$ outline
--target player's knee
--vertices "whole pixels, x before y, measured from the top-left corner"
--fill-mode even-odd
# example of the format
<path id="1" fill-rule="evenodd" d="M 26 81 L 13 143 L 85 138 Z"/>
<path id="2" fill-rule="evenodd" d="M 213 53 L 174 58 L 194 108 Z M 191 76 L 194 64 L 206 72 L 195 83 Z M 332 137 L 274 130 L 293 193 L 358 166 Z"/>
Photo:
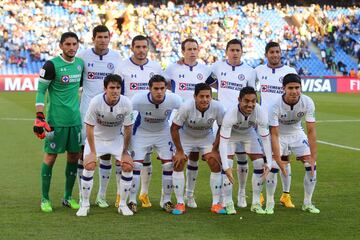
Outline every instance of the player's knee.
<path id="1" fill-rule="evenodd" d="M 123 172 L 129 172 L 133 171 L 134 167 L 134 163 L 131 157 L 130 156 L 122 158 L 121 163 L 121 167 Z"/>
<path id="2" fill-rule="evenodd" d="M 110 160 L 111 158 L 111 154 L 106 154 L 99 157 L 101 158 L 99 159 L 104 160 Z"/>
<path id="3" fill-rule="evenodd" d="M 174 170 L 175 171 L 180 172 L 184 170 L 185 162 L 184 160 L 178 160 L 175 162 L 173 162 Z"/>
<path id="4" fill-rule="evenodd" d="M 85 169 L 89 171 L 94 171 L 96 167 L 96 162 L 88 162 L 90 163 L 86 163 L 84 166 Z"/>
<path id="5" fill-rule="evenodd" d="M 287 162 L 289 162 L 290 161 L 289 156 L 281 156 L 281 160 Z"/>
<path id="6" fill-rule="evenodd" d="M 134 161 L 133 164 L 133 174 L 136 175 L 140 175 L 141 170 L 143 165 L 141 161 Z"/>
<path id="7" fill-rule="evenodd" d="M 166 162 L 162 164 L 162 168 L 163 172 L 172 172 L 173 170 L 173 163 L 171 162 Z"/>
<path id="8" fill-rule="evenodd" d="M 198 161 L 199 157 L 199 152 L 191 152 L 189 155 L 189 159 L 193 161 Z"/>
<path id="9" fill-rule="evenodd" d="M 217 173 L 221 171 L 221 166 L 219 161 L 214 158 L 210 158 L 207 162 L 211 171 L 212 172 L 213 172 Z"/>

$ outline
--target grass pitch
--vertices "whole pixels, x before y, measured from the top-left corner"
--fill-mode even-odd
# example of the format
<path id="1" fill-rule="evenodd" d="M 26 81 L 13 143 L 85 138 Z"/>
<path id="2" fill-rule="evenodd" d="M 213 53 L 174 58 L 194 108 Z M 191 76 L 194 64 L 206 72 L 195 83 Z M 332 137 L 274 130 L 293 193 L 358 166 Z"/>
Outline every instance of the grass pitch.
<path id="1" fill-rule="evenodd" d="M 249 207 L 245 209 L 237 209 L 238 214 L 230 216 L 213 215 L 209 210 L 211 202 L 208 167 L 201 161 L 195 195 L 199 207 L 195 209 L 188 209 L 187 213 L 181 216 L 168 215 L 159 208 L 161 178 L 159 161 L 153 159 L 154 173 L 150 188 L 150 195 L 153 207 L 149 209 L 139 208 L 139 213 L 132 217 L 124 217 L 116 213 L 117 209 L 113 206 L 115 198 L 115 174 L 112 175 L 107 198 L 111 205 L 108 209 L 100 209 L 93 204 L 89 217 L 77 218 L 74 210 L 62 208 L 60 201 L 64 190 L 64 178 L 65 155 L 60 155 L 54 168 L 50 195 L 55 212 L 48 214 L 42 213 L 39 208 L 40 194 L 40 165 L 43 157 L 42 142 L 32 134 L 35 93 L 1 93 L 0 94 L 0 142 L 1 148 L 0 159 L 1 163 L 0 172 L 1 179 L 0 184 L 1 195 L 0 200 L 0 239 L 156 239 L 358 239 L 360 232 L 360 209 L 358 205 L 360 194 L 358 183 L 360 182 L 360 151 L 347 149 L 324 144 L 318 144 L 318 180 L 313 199 L 314 203 L 322 212 L 316 216 L 300 211 L 303 195 L 303 184 L 304 168 L 299 162 L 293 161 L 292 194 L 296 209 L 285 209 L 277 202 L 274 216 L 261 216 L 250 212 Z M 325 142 L 360 149 L 360 96 L 355 94 L 324 94 L 307 94 L 314 99 L 317 110 L 317 131 L 318 139 Z M 251 181 L 249 176 L 247 190 L 249 206 L 251 202 Z M 97 173 L 92 198 L 94 203 L 97 188 Z M 281 193 L 279 178 L 276 195 L 277 201 Z M 77 185 L 73 194 L 77 198 Z M 236 203 L 236 191 L 233 197 Z"/>

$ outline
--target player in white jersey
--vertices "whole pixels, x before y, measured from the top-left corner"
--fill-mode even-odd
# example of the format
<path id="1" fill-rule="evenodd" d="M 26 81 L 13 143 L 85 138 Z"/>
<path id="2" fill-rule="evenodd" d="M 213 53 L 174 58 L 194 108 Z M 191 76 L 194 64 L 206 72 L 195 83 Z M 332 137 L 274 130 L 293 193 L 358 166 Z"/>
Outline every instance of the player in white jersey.
<path id="1" fill-rule="evenodd" d="M 120 61 L 120 55 L 119 53 L 108 48 L 110 40 L 110 31 L 105 25 L 98 25 L 93 30 L 93 39 L 94 47 L 80 52 L 77 56 L 84 60 L 84 68 L 82 80 L 82 90 L 80 106 L 81 119 L 84 120 L 90 102 L 93 97 L 103 92 L 104 91 L 103 82 L 104 78 L 109 74 L 114 73 L 115 68 Z M 111 166 L 110 155 L 100 156 L 99 177 L 99 188 L 96 200 L 96 203 L 99 207 L 104 208 L 109 206 L 106 200 L 106 192 L 111 173 Z M 80 179 L 83 169 L 83 154 L 81 154 L 78 166 L 79 184 L 79 195 L 81 188 L 81 183 Z M 82 133 L 82 151 L 83 149 L 86 137 L 86 126 L 83 120 Z M 117 166 L 116 175 L 119 181 L 121 167 Z"/>
<path id="2" fill-rule="evenodd" d="M 171 93 L 165 93 L 167 88 L 167 82 L 163 76 L 159 75 L 154 75 L 149 81 L 149 90 L 146 92 L 135 94 L 132 99 L 133 109 L 138 112 L 133 131 L 132 144 L 132 148 L 134 152 L 134 169 L 133 182 L 128 206 L 136 213 L 137 207 L 136 195 L 140 186 L 140 172 L 143 167 L 143 162 L 149 148 L 156 150 L 159 159 L 162 163 L 162 184 L 163 206 L 161 206 L 165 211 L 170 212 L 173 210 L 174 206 L 171 201 L 173 163 L 172 165 L 173 145 L 170 134 L 170 126 L 168 120 L 173 109 L 178 109 L 182 101 L 178 95 Z"/>
<path id="3" fill-rule="evenodd" d="M 171 82 L 171 91 L 179 95 L 184 101 L 193 98 L 194 90 L 196 84 L 206 82 L 211 85 L 213 83 L 207 81 L 211 74 L 211 70 L 205 65 L 198 62 L 199 47 L 198 43 L 195 39 L 189 38 L 184 40 L 181 44 L 183 58 L 181 62 L 170 65 L 166 70 L 166 76 Z M 194 152 L 189 154 L 189 159 L 187 165 L 186 175 L 185 200 L 187 207 L 196 208 L 197 206 L 194 195 L 194 191 L 198 172 L 198 166 L 199 152 Z M 176 111 L 173 110 L 172 117 L 175 115 Z"/>
<path id="4" fill-rule="evenodd" d="M 224 117 L 220 133 L 220 147 L 219 147 L 222 165 L 223 170 L 229 180 L 229 183 L 223 186 L 225 192 L 225 201 L 227 214 L 236 214 L 236 211 L 233 206 L 231 195 L 226 193 L 232 189 L 227 186 L 234 184 L 232 172 L 232 161 L 231 159 L 235 152 L 236 144 L 241 142 L 245 151 L 253 163 L 254 169 L 252 179 L 252 186 L 253 196 L 251 208 L 251 211 L 261 214 L 265 214 L 265 213 L 260 204 L 260 197 L 263 181 L 270 169 L 269 166 L 272 160 L 270 140 L 269 136 L 268 119 L 266 112 L 261 109 L 260 105 L 257 104 L 257 97 L 255 89 L 252 87 L 244 87 L 240 92 L 238 99 L 238 106 L 233 107 L 227 111 Z M 261 135 L 261 141 L 259 138 Z"/>
<path id="5" fill-rule="evenodd" d="M 130 98 L 131 99 L 136 93 L 145 92 L 147 93 L 149 88 L 148 83 L 150 78 L 156 74 L 163 75 L 163 72 L 159 63 L 148 59 L 147 57 L 149 49 L 149 43 L 147 37 L 140 35 L 136 35 L 132 40 L 131 46 L 131 50 L 133 54 L 129 59 L 125 60 L 120 63 L 115 71 L 118 74 L 123 78 L 124 82 L 122 92 L 122 94 Z M 148 196 L 148 190 L 151 178 L 152 172 L 152 167 L 150 158 L 151 156 L 151 152 L 150 149 L 145 158 L 144 162 L 144 166 L 141 172 L 141 189 L 139 199 L 142 203 L 142 207 L 151 207 L 151 203 Z M 117 195 L 116 206 L 118 205 L 119 195 Z"/>
<path id="6" fill-rule="evenodd" d="M 260 103 L 263 108 L 269 112 L 271 107 L 276 99 L 282 95 L 283 91 L 282 84 L 282 80 L 285 75 L 289 73 L 296 73 L 296 70 L 294 68 L 281 64 L 281 52 L 280 45 L 276 42 L 269 42 L 265 48 L 265 56 L 267 59 L 267 63 L 259 66 L 255 68 L 257 79 L 259 85 L 260 91 Z M 283 192 L 281 196 L 280 201 L 285 207 L 291 208 L 295 207 L 291 200 L 290 192 L 291 180 L 291 166 L 288 158 L 284 157 L 282 160 L 286 162 L 286 169 L 287 175 L 280 173 L 283 188 Z M 275 169 L 270 172 L 269 176 L 274 174 Z M 267 181 L 267 185 L 272 183 Z"/>
<path id="7" fill-rule="evenodd" d="M 316 182 L 316 170 L 317 148 L 316 140 L 315 117 L 315 107 L 311 98 L 301 94 L 301 78 L 296 74 L 286 74 L 283 79 L 283 88 L 284 92 L 283 96 L 276 101 L 269 114 L 269 121 L 271 136 L 272 149 L 274 157 L 277 162 L 281 161 L 280 157 L 284 156 L 288 157 L 290 151 L 294 153 L 297 159 L 303 162 L 305 168 L 304 187 L 304 200 L 302 210 L 312 213 L 318 213 L 321 211 L 312 204 L 312 196 Z M 271 187 L 267 189 L 270 198 L 267 202 L 266 212 L 270 214 L 274 213 L 274 194 L 276 186 L 276 175 L 269 175 L 267 181 L 271 181 L 274 183 Z M 304 117 L 306 124 L 307 133 L 306 135 L 301 125 L 301 121 Z"/>
<path id="8" fill-rule="evenodd" d="M 242 51 L 242 44 L 240 40 L 236 39 L 232 39 L 227 43 L 226 50 L 226 61 L 218 61 L 212 65 L 212 70 L 213 76 L 217 79 L 218 91 L 218 100 L 224 105 L 226 110 L 231 108 L 236 105 L 237 107 L 239 91 L 243 88 L 247 86 L 255 87 L 255 81 L 256 75 L 254 69 L 245 63 L 241 61 Z M 236 149 L 237 163 L 237 174 L 239 182 L 238 196 L 237 199 L 239 207 L 247 207 L 245 191 L 248 172 L 248 164 L 243 146 L 239 144 Z M 228 187 L 232 187 L 233 186 L 228 184 L 228 180 L 224 175 L 223 180 Z M 234 209 L 229 203 L 228 208 Z M 228 193 L 232 193 L 232 191 L 227 191 Z M 227 197 L 232 197 L 232 195 Z"/>
<path id="9" fill-rule="evenodd" d="M 184 168 L 187 155 L 191 152 L 201 152 L 203 160 L 207 161 L 211 171 L 210 180 L 210 185 L 212 193 L 212 204 L 211 211 L 218 214 L 225 214 L 226 212 L 220 203 L 221 188 L 222 180 L 220 162 L 218 150 L 219 138 L 219 131 L 214 138 L 213 129 L 213 125 L 215 121 L 220 127 L 224 113 L 222 105 L 217 101 L 212 99 L 211 87 L 205 83 L 199 83 L 195 85 L 194 98 L 189 100 L 182 105 L 174 117 L 171 129 L 171 135 L 176 148 L 176 152 L 173 158 L 174 167 L 173 178 L 173 183 L 175 195 L 177 199 L 177 204 L 171 214 L 179 215 L 185 213 L 184 194 Z"/>
<path id="10" fill-rule="evenodd" d="M 122 82 L 121 77 L 117 75 L 110 74 L 104 78 L 104 86 L 105 92 L 95 96 L 91 101 L 87 112 L 85 118 L 87 138 L 84 150 L 84 169 L 81 181 L 82 191 L 81 190 L 82 199 L 80 208 L 76 214 L 78 216 L 87 216 L 90 208 L 90 204 L 89 200 L 93 183 L 93 177 L 96 166 L 97 158 L 106 154 L 114 156 L 118 165 L 122 167 L 121 180 L 116 184 L 121 196 L 120 205 L 118 209 L 119 213 L 126 215 L 133 215 L 133 212 L 127 207 L 126 202 L 131 186 L 133 172 L 133 162 L 128 153 L 128 148 L 130 141 L 133 121 L 132 106 L 130 100 L 126 97 L 120 95 Z M 121 133 L 123 127 L 123 133 Z"/>

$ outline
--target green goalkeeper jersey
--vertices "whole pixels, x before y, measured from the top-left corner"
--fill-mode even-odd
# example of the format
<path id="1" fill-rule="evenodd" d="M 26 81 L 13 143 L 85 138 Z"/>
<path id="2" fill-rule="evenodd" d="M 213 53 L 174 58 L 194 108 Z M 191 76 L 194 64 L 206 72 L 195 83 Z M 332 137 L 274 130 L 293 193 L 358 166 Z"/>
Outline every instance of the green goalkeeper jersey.
<path id="1" fill-rule="evenodd" d="M 40 71 L 40 75 L 36 100 L 36 105 L 43 105 L 47 89 L 48 93 L 46 104 L 47 113 L 46 116 L 47 121 L 51 127 L 68 127 L 81 125 L 81 120 L 79 108 L 79 99 L 78 92 L 84 66 L 83 61 L 79 58 L 75 57 L 73 61 L 69 62 L 65 60 L 60 56 L 58 56 L 46 62 Z"/>

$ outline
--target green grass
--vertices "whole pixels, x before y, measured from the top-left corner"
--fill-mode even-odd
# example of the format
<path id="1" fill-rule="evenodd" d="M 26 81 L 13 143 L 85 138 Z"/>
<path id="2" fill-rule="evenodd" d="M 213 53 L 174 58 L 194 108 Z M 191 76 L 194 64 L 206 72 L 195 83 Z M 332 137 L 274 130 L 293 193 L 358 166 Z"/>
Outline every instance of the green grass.
<path id="1" fill-rule="evenodd" d="M 0 239 L 148 239 L 350 239 L 357 239 L 360 233 L 360 210 L 358 203 L 360 196 L 359 186 L 360 152 L 333 147 L 321 144 L 318 145 L 318 180 L 313 200 L 322 211 L 318 216 L 300 211 L 303 195 L 303 180 L 304 170 L 300 163 L 293 161 L 293 173 L 292 194 L 296 209 L 285 209 L 277 203 L 274 216 L 261 216 L 251 213 L 249 208 L 238 210 L 238 214 L 233 216 L 217 216 L 209 212 L 210 203 L 209 172 L 207 166 L 201 161 L 196 191 L 198 209 L 189 209 L 184 216 L 173 216 L 161 211 L 158 205 L 160 194 L 160 166 L 158 161 L 154 160 L 154 174 L 150 189 L 150 194 L 153 205 L 150 209 L 140 209 L 138 214 L 132 217 L 124 217 L 118 214 L 114 206 L 104 210 L 95 206 L 91 207 L 91 214 L 86 218 L 77 218 L 73 210 L 62 208 L 60 202 L 64 187 L 64 172 L 65 160 L 64 155 L 60 155 L 54 169 L 50 195 L 55 209 L 52 214 L 44 214 L 39 210 L 40 188 L 40 166 L 42 159 L 42 142 L 32 134 L 32 121 L 34 114 L 34 93 L 0 93 L 0 129 L 1 161 L 0 174 L 1 178 L 0 185 L 1 194 L 0 201 Z M 317 109 L 317 120 L 356 120 L 360 119 L 360 96 L 355 94 L 308 94 L 314 99 Z M 360 122 L 348 122 L 344 123 L 317 123 L 317 138 L 329 142 L 360 148 Z M 113 173 L 108 192 L 108 199 L 112 206 L 115 199 L 115 177 Z M 247 192 L 251 197 L 251 181 L 249 177 Z M 276 195 L 278 200 L 280 183 L 280 179 Z M 93 201 L 97 190 L 97 185 L 93 191 Z M 24 120 L 9 120 L 9 118 L 19 118 Z M 73 195 L 77 197 L 77 185 Z M 247 203 L 251 202 L 250 196 Z"/>

